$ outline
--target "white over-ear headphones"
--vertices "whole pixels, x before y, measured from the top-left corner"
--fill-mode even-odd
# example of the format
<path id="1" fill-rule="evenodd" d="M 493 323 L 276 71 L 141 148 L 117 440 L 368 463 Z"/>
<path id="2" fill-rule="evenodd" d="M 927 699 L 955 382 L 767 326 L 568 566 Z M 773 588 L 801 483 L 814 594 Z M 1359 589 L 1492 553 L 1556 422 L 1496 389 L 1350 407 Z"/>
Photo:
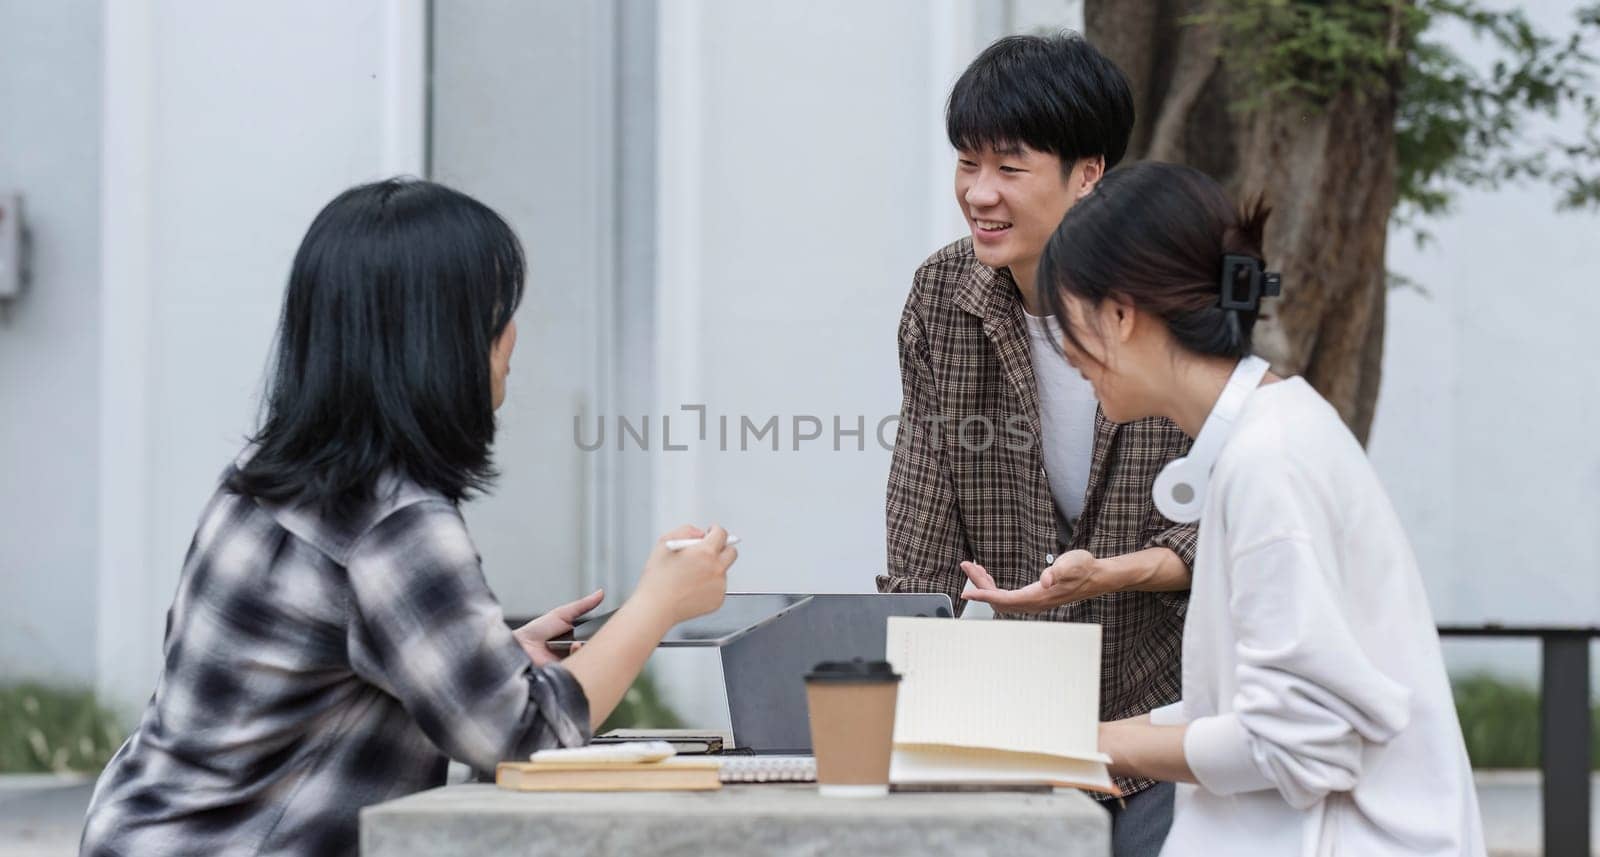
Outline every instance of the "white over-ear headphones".
<path id="1" fill-rule="evenodd" d="M 1200 520 L 1211 472 L 1217 457 L 1250 394 L 1259 386 L 1269 368 L 1268 362 L 1251 354 L 1240 361 L 1203 425 L 1187 456 L 1174 459 L 1162 469 L 1155 480 L 1153 492 L 1155 505 L 1164 517 L 1179 523 L 1190 523 Z"/>

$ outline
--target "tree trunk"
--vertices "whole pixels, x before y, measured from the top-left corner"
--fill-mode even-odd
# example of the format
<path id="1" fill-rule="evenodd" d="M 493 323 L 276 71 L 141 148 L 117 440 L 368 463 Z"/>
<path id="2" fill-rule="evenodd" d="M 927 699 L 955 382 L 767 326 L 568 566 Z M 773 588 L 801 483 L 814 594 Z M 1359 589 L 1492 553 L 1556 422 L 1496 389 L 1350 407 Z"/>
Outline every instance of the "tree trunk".
<path id="1" fill-rule="evenodd" d="M 1369 434 L 1380 378 L 1386 290 L 1385 252 L 1388 221 L 1395 197 L 1395 86 L 1380 92 L 1344 92 L 1314 109 L 1282 99 L 1244 112 L 1234 107 L 1246 92 L 1224 64 L 1220 28 L 1209 25 L 1180 25 L 1182 17 L 1215 9 L 1218 0 L 1085 0 L 1086 36 L 1129 75 L 1138 118 L 1127 158 L 1187 163 L 1217 178 L 1238 201 L 1263 192 L 1273 210 L 1265 231 L 1268 266 L 1283 273 L 1283 299 L 1269 303 L 1256 332 L 1256 349 L 1271 360 L 1278 374 L 1300 374 L 1330 401 L 1363 444 Z"/>

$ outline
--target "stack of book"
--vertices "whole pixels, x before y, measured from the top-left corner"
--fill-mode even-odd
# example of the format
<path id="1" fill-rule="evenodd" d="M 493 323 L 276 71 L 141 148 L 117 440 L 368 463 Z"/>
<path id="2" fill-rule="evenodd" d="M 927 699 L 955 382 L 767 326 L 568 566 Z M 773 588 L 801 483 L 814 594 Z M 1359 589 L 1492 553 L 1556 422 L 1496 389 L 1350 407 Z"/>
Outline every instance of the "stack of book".
<path id="1" fill-rule="evenodd" d="M 496 783 L 499 787 L 519 791 L 646 791 L 715 790 L 721 788 L 720 761 L 713 756 L 677 756 L 669 744 L 658 742 L 636 742 L 537 752 L 527 762 L 504 762 L 497 766 Z"/>
<path id="2" fill-rule="evenodd" d="M 715 790 L 721 788 L 720 763 L 716 758 L 673 757 L 662 761 L 627 763 L 594 763 L 504 762 L 497 767 L 496 784 L 502 788 L 519 791 L 678 791 Z"/>

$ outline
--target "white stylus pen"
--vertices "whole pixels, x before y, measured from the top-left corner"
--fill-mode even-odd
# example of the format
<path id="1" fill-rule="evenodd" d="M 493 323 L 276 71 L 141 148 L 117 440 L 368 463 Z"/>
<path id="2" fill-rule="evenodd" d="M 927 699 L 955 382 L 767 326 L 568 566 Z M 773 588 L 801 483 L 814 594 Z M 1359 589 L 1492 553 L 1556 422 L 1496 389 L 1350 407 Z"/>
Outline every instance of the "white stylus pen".
<path id="1" fill-rule="evenodd" d="M 687 539 L 674 539 L 665 541 L 665 546 L 668 550 L 677 551 L 699 544 L 704 540 L 701 538 L 689 538 Z M 739 544 L 741 540 L 739 536 L 729 534 L 726 544 L 730 546 Z"/>

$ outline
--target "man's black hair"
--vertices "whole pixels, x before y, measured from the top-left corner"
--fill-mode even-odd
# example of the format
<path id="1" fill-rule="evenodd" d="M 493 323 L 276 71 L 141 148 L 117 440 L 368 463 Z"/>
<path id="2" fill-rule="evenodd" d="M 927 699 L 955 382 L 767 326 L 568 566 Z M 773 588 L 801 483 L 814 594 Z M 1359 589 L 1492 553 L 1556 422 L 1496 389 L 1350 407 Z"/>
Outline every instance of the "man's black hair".
<path id="1" fill-rule="evenodd" d="M 974 59 L 955 84 L 945 110 L 949 142 L 960 151 L 1002 150 L 1019 144 L 1058 156 L 1066 170 L 1083 157 L 1103 156 L 1107 170 L 1117 164 L 1125 153 L 1134 121 L 1134 108 L 1129 82 L 1119 68 L 1078 34 L 1063 32 L 1047 36 L 1017 35 L 1000 38 Z"/>

